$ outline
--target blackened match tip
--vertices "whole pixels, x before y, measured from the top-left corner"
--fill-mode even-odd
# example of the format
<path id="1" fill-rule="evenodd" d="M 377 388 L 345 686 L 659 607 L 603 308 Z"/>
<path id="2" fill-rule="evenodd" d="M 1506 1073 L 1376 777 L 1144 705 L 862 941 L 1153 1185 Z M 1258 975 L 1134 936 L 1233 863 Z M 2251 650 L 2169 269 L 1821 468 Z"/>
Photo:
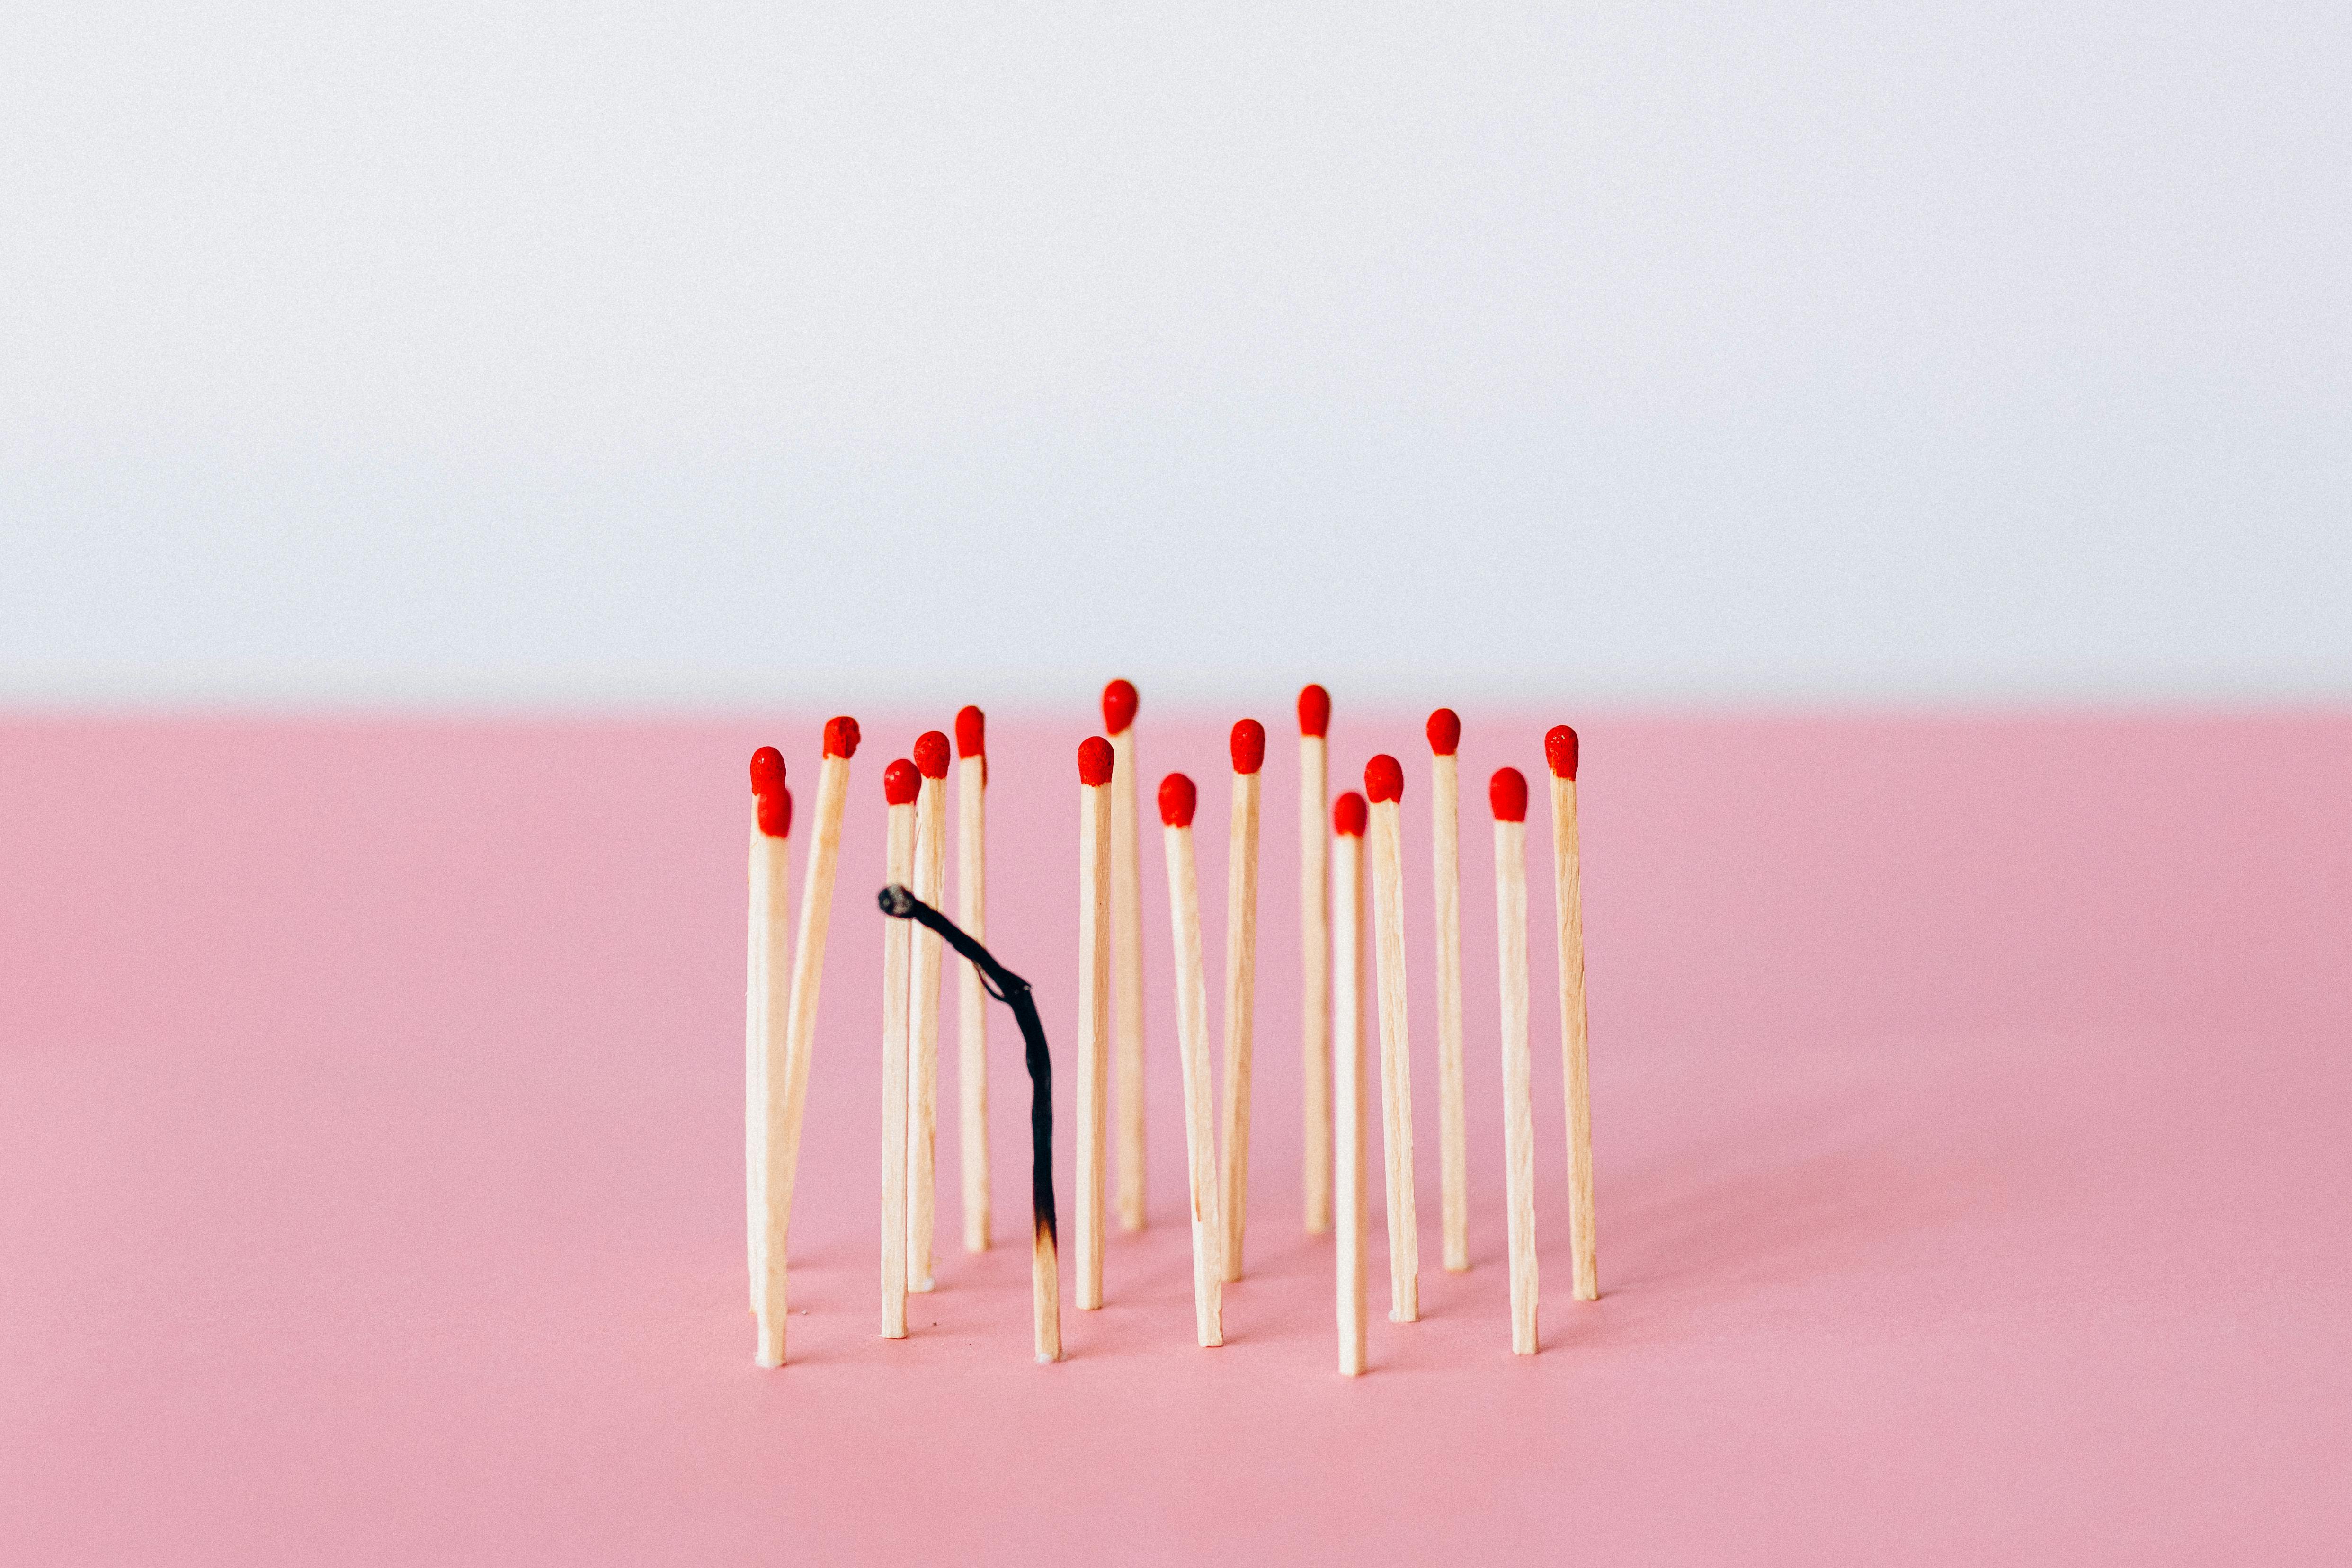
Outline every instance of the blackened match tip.
<path id="1" fill-rule="evenodd" d="M 906 887 L 896 883 L 887 885 L 879 891 L 877 900 L 880 910 L 887 916 L 901 919 L 911 919 L 914 903 L 913 896 Z"/>

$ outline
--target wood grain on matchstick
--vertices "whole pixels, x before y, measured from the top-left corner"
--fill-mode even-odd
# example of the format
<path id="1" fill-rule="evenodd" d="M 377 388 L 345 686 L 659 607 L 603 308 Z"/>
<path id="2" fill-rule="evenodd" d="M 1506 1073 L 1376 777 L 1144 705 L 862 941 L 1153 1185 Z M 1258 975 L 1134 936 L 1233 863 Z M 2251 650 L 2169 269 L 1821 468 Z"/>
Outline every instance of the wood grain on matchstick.
<path id="1" fill-rule="evenodd" d="M 1580 742 L 1571 727 L 1555 726 L 1546 736 L 1547 761 L 1551 776 L 1557 934 L 1570 1173 L 1573 1295 L 1580 1300 L 1598 1300 L 1595 1217 L 1577 799 Z"/>
<path id="2" fill-rule="evenodd" d="M 1176 974 L 1179 1045 L 1184 1093 L 1197 1333 L 1202 1346 L 1222 1345 L 1222 1260 L 1213 1097 L 1212 1090 L 1197 878 L 1192 826 L 1196 802 L 1195 787 L 1184 774 L 1171 773 L 1161 782 L 1158 799 L 1163 823 Z"/>
<path id="3" fill-rule="evenodd" d="M 1394 757 L 1384 754 L 1374 757 L 1366 768 L 1366 793 L 1370 806 L 1369 847 L 1374 922 L 1374 944 L 1381 1074 L 1391 1321 L 1409 1322 L 1418 1320 L 1418 1253 L 1402 900 L 1401 802 L 1402 770 Z"/>
<path id="4" fill-rule="evenodd" d="M 1494 825 L 1501 1046 L 1512 1351 L 1520 1355 L 1538 1352 L 1538 1261 L 1535 1226 L 1534 1131 L 1530 1081 L 1529 1008 L 1525 852 L 1528 783 L 1517 770 L 1506 767 L 1492 775 L 1489 792 Z"/>
<path id="5" fill-rule="evenodd" d="M 884 921 L 882 1077 L 883 1115 L 881 1208 L 881 1333 L 886 1339 L 906 1337 L 909 981 L 911 921 Z M 890 763 L 885 773 L 887 822 L 886 882 L 906 886 L 912 877 L 919 776 L 911 762 L 902 759 Z"/>
<path id="6" fill-rule="evenodd" d="M 1140 1231 L 1147 1222 L 1144 1065 L 1144 989 L 1137 804 L 1139 780 L 1134 721 L 1139 704 L 1136 689 L 1123 679 L 1108 684 L 1101 701 L 1105 726 L 1116 760 L 1112 800 L 1112 855 L 1115 1120 L 1117 1142 L 1117 1202 L 1121 1226 L 1128 1231 Z"/>
<path id="7" fill-rule="evenodd" d="M 1438 1042 L 1443 1267 L 1454 1272 L 1468 1270 L 1468 1204 L 1463 1064 L 1457 752 L 1461 722 L 1452 710 L 1441 708 L 1430 715 L 1425 731 L 1432 751 L 1433 881 L 1436 946 L 1435 987 Z"/>
<path id="8" fill-rule="evenodd" d="M 1224 1280 L 1238 1281 L 1242 1277 L 1247 1197 L 1256 937 L 1259 788 L 1265 734 L 1257 721 L 1244 719 L 1234 725 L 1229 741 L 1234 772 L 1227 876 L 1223 1100 L 1220 1204 L 1224 1233 L 1221 1252 Z"/>
<path id="9" fill-rule="evenodd" d="M 1365 1134 L 1362 1006 L 1363 842 L 1367 821 L 1366 802 L 1350 791 L 1340 796 L 1332 812 L 1332 1102 L 1337 1210 L 1336 1261 L 1339 1370 L 1346 1375 L 1359 1375 L 1366 1370 L 1367 1314 Z"/>
<path id="10" fill-rule="evenodd" d="M 1303 1114 L 1303 1214 L 1306 1231 L 1319 1236 L 1330 1227 L 1332 1152 L 1330 1038 L 1331 935 L 1327 732 L 1330 710 L 1329 696 L 1320 685 L 1310 684 L 1301 690 L 1297 703 L 1300 729 L 1299 777 L 1302 1109 Z"/>
<path id="11" fill-rule="evenodd" d="M 910 978 L 911 1032 L 909 1050 L 908 1289 L 926 1293 L 933 1289 L 932 1255 L 935 1225 L 939 1043 L 943 944 L 938 934 L 926 928 L 913 931 Z M 940 731 L 928 731 L 917 739 L 912 753 L 921 778 L 918 797 L 913 893 L 934 909 L 944 905 L 946 817 L 946 778 L 950 763 L 948 737 Z"/>
<path id="12" fill-rule="evenodd" d="M 967 1252 L 984 1252 L 991 1246 L 987 1121 L 986 1045 L 988 1000 L 976 965 L 960 960 L 955 966 L 958 1001 L 960 1111 L 959 1136 L 963 1243 Z M 985 787 L 984 716 L 977 706 L 965 706 L 955 718 L 958 761 L 957 854 L 958 924 L 977 942 L 985 942 Z"/>
<path id="13" fill-rule="evenodd" d="M 766 1279 L 761 1252 L 765 1231 L 767 1137 L 766 1088 L 769 1055 L 773 1051 L 781 1067 L 789 1033 L 790 965 L 788 897 L 792 798 L 785 784 L 782 756 L 772 747 L 761 747 L 750 763 L 754 803 L 750 832 L 746 1084 L 747 1256 L 751 1310 L 757 1315 Z"/>
<path id="14" fill-rule="evenodd" d="M 1092 1310 L 1102 1306 L 1107 1158 L 1111 949 L 1109 829 L 1115 764 L 1111 745 L 1101 737 L 1091 737 L 1079 747 L 1079 971 L 1076 1151 L 1076 1300 L 1080 1310 Z"/>

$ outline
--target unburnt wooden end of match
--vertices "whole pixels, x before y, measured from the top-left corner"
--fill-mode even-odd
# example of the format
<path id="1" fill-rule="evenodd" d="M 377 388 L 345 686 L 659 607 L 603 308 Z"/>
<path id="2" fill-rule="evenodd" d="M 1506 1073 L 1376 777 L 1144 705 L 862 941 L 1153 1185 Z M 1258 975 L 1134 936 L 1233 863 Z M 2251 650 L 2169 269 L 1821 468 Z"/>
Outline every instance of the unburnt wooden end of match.
<path id="1" fill-rule="evenodd" d="M 758 1364 L 772 1369 L 784 1363 L 787 1308 L 787 1241 L 832 897 L 850 767 L 861 736 L 856 720 L 841 715 L 824 725 L 813 840 L 804 882 L 793 952 L 787 1030 L 781 1052 L 771 1038 L 762 1078 L 768 1134 L 763 1165 L 765 1226 L 761 1250 L 765 1284 L 759 1300 Z"/>
<path id="2" fill-rule="evenodd" d="M 931 1291 L 935 1215 L 940 984 L 944 947 L 939 935 L 926 928 L 911 931 L 909 1070 L 908 1289 L 916 1293 Z M 944 905 L 947 777 L 950 747 L 946 734 L 934 731 L 919 735 L 913 748 L 913 760 L 920 775 L 917 804 L 914 873 L 911 884 L 915 896 L 937 909 Z"/>
<path id="3" fill-rule="evenodd" d="M 762 1258 L 767 1150 L 766 1083 L 770 1051 L 782 1058 L 783 1044 L 789 1037 L 790 960 L 788 903 L 790 832 L 793 810 L 782 756 L 774 747 L 760 747 L 749 764 L 753 804 L 749 848 L 748 885 L 746 1094 L 747 1268 L 751 1310 L 757 1315 L 765 1281 Z"/>
<path id="4" fill-rule="evenodd" d="M 1247 1196 L 1254 1014 L 1260 773 L 1264 760 L 1265 731 L 1257 721 L 1244 718 L 1232 728 L 1229 744 L 1234 773 L 1227 876 L 1223 1111 L 1221 1147 L 1220 1213 L 1224 1226 L 1221 1256 L 1225 1281 L 1242 1279 Z"/>
<path id="5" fill-rule="evenodd" d="M 1329 694 L 1318 684 L 1308 684 L 1298 694 L 1301 984 L 1303 1125 L 1303 1215 L 1307 1234 L 1321 1235 L 1330 1226 L 1332 1160 L 1330 1037 L 1331 941 L 1327 737 L 1330 713 Z"/>
<path id="6" fill-rule="evenodd" d="M 1438 1044 L 1441 1182 L 1444 1268 L 1454 1272 L 1468 1270 L 1466 1144 L 1463 1067 L 1457 751 L 1460 735 L 1460 719 L 1451 709 L 1440 708 L 1430 715 L 1424 730 L 1432 752 L 1433 858 L 1436 948 L 1435 985 Z"/>
<path id="7" fill-rule="evenodd" d="M 892 920 L 884 923 L 882 1076 L 883 1114 L 881 1226 L 881 1333 L 886 1339 L 907 1337 L 908 1166 L 910 930 L 908 922 Z M 905 887 L 910 881 L 915 853 L 917 802 L 921 778 L 913 762 L 902 758 L 890 763 L 883 774 L 887 811 L 886 873 L 888 883 Z"/>
<path id="8" fill-rule="evenodd" d="M 1505 1152 L 1506 1157 L 1511 1341 L 1514 1354 L 1538 1352 L 1538 1266 L 1535 1228 L 1534 1131 L 1530 1079 L 1529 1011 L 1525 852 L 1528 785 L 1518 769 L 1506 767 L 1493 773 L 1488 791 L 1494 823 Z"/>
<path id="9" fill-rule="evenodd" d="M 961 960 L 956 964 L 959 1030 L 960 1147 L 963 1243 L 967 1252 L 983 1252 L 990 1247 L 990 1192 L 987 1140 L 986 1038 L 987 998 L 977 966 Z M 985 942 L 985 787 L 984 715 L 980 708 L 969 705 L 959 710 L 954 723 L 958 758 L 958 924 L 977 942 Z"/>
<path id="10" fill-rule="evenodd" d="M 1195 785 L 1182 773 L 1170 773 L 1159 786 L 1158 804 L 1163 824 L 1175 964 L 1179 1044 L 1184 1095 L 1197 1332 L 1202 1346 L 1222 1345 L 1222 1234 L 1197 877 L 1192 826 L 1197 801 Z"/>
<path id="11" fill-rule="evenodd" d="M 1362 1004 L 1363 844 L 1368 815 L 1363 796 L 1349 791 L 1339 797 L 1332 811 L 1331 847 L 1332 935 L 1331 963 L 1332 1125 L 1336 1135 L 1334 1171 L 1337 1193 L 1336 1300 L 1339 1372 L 1355 1376 L 1366 1370 L 1367 1316 L 1365 1136 Z"/>
<path id="12" fill-rule="evenodd" d="M 1134 723 L 1139 699 L 1132 683 L 1117 679 L 1105 686 L 1101 704 L 1105 730 L 1113 750 L 1115 771 L 1112 801 L 1112 855 L 1115 1119 L 1118 1142 L 1117 1200 L 1121 1226 L 1131 1232 L 1144 1228 L 1148 1215 L 1145 1173 L 1144 990 L 1137 805 L 1138 773 Z"/>
<path id="13" fill-rule="evenodd" d="M 1545 747 L 1551 784 L 1559 970 L 1570 1173 L 1573 1296 L 1581 1300 L 1598 1300 L 1598 1288 L 1586 1005 L 1580 892 L 1580 865 L 1577 809 L 1577 780 L 1580 746 L 1575 731 L 1562 724 L 1546 733 Z"/>
<path id="14" fill-rule="evenodd" d="M 1369 833 L 1382 1096 L 1385 1180 L 1392 1321 L 1407 1322 L 1418 1320 L 1418 1258 L 1402 901 L 1401 800 L 1402 790 L 1402 769 L 1395 757 L 1381 753 L 1367 764 L 1365 775 L 1370 820 Z"/>
<path id="15" fill-rule="evenodd" d="M 1107 1171 L 1108 1098 L 1111 952 L 1109 829 L 1115 760 L 1109 742 L 1093 736 L 1079 745 L 1079 977 L 1076 1158 L 1076 1306 L 1088 1311 L 1101 1307 Z"/>

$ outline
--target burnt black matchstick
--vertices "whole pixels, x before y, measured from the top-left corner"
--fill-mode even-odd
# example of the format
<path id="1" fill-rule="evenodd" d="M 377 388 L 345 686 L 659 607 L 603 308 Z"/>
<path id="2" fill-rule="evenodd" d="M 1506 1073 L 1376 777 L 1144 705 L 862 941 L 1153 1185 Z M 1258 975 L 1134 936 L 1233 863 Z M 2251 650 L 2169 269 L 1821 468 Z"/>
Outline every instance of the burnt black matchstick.
<path id="1" fill-rule="evenodd" d="M 985 948 L 939 910 L 917 898 L 904 886 L 893 883 L 881 889 L 877 901 L 885 916 L 916 921 L 934 931 L 979 972 L 984 990 L 1011 1008 L 1024 1037 L 1026 1065 L 1033 1087 L 1031 1122 L 1033 1151 L 1033 1288 L 1036 1355 L 1042 1363 L 1060 1360 L 1056 1212 L 1051 1164 L 1053 1116 L 1052 1071 L 1046 1039 L 1028 982 L 1003 967 Z"/>

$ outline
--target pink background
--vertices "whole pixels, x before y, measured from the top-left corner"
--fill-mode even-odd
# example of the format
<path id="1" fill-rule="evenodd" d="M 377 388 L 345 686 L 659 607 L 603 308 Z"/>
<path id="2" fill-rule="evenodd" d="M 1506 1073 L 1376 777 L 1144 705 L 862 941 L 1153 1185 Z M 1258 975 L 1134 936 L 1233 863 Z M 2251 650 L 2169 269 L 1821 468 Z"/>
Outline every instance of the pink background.
<path id="1" fill-rule="evenodd" d="M 1405 757 L 1425 1322 L 1373 1325 L 1370 1376 L 1335 1375 L 1328 1247 L 1299 1235 L 1294 797 L 1286 701 L 1270 701 L 1250 1279 L 1227 1291 L 1225 1349 L 1192 1346 L 1163 879 L 1146 839 L 1154 1227 L 1111 1246 L 1106 1311 L 1065 1310 L 1066 1363 L 1031 1363 L 1023 1247 L 969 1259 L 957 1247 L 953 1117 L 943 1118 L 940 1279 L 903 1343 L 876 1338 L 880 772 L 920 724 L 866 716 L 826 980 L 794 1237 L 793 1366 L 755 1370 L 742 1270 L 741 1083 L 744 758 L 779 742 L 808 812 L 818 722 L 526 723 L 32 721 L 0 724 L 0 1538 L 21 1563 L 1198 1562 L 1213 1549 L 1360 1561 L 2339 1563 L 2352 1525 L 2352 722 L 2337 716 L 1591 721 L 1584 788 L 1602 1302 L 1570 1302 L 1546 824 L 1530 824 L 1544 1353 L 1507 1355 L 1486 773 L 1506 760 L 1539 777 L 1542 714 L 1467 728 L 1463 814 L 1474 1271 L 1439 1271 L 1424 762 L 1417 718 L 1334 732 L 1337 777 L 1381 745 Z M 1039 988 L 1065 1073 L 1072 1043 L 1076 717 L 994 729 L 992 940 Z M 1181 764 L 1201 780 L 1209 951 L 1221 951 L 1223 726 L 1159 724 L 1145 711 L 1145 783 Z M 1002 1010 L 991 1022 L 998 1235 L 1023 1235 L 1025 1080 Z"/>

